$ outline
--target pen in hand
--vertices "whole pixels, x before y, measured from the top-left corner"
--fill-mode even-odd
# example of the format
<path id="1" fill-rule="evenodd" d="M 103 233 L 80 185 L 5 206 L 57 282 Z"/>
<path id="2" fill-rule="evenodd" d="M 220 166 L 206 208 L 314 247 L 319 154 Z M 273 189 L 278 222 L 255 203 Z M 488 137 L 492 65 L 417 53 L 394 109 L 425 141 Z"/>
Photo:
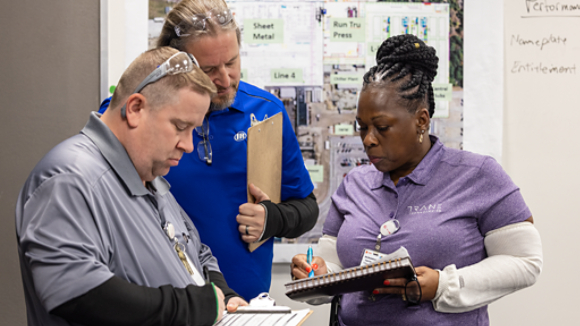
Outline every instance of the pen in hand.
<path id="1" fill-rule="evenodd" d="M 307 252 L 307 262 L 310 266 L 312 264 L 313 254 L 312 246 L 309 246 Z M 308 276 L 309 278 L 314 277 L 314 270 L 315 269 L 311 268 L 309 273 Z"/>

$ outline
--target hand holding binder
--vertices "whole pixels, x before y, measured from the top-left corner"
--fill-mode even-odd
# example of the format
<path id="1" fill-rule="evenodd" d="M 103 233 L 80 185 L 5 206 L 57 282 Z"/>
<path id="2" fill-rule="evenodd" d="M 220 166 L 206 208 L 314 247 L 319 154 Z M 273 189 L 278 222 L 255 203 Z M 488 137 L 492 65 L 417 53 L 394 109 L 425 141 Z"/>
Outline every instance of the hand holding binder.
<path id="1" fill-rule="evenodd" d="M 286 288 L 286 295 L 291 299 L 304 302 L 314 299 L 321 299 L 347 293 L 359 291 L 372 290 L 382 285 L 385 278 L 406 278 L 410 280 L 416 277 L 415 271 L 409 255 L 403 246 L 399 250 L 389 255 L 368 265 L 354 267 L 336 272 L 298 280 L 285 284 Z"/>

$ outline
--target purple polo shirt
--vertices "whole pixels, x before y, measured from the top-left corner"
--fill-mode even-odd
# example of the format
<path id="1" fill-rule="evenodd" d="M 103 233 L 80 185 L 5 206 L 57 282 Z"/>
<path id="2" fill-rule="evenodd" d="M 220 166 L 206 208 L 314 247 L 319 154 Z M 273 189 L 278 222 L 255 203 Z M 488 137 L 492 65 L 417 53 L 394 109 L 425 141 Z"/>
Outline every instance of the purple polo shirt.
<path id="1" fill-rule="evenodd" d="M 388 173 L 382 173 L 373 166 L 362 166 L 351 170 L 332 197 L 332 203 L 322 233 L 337 237 L 337 252 L 343 266 L 347 268 L 360 265 L 363 249 L 373 249 L 381 224 L 395 217 L 400 223 L 399 231 L 382 239 L 380 252 L 390 253 L 402 246 L 406 247 L 415 266 L 424 266 L 442 270 L 446 265 L 454 264 L 459 268 L 477 263 L 487 256 L 484 246 L 484 236 L 487 232 L 511 224 L 524 221 L 532 215 L 517 187 L 497 162 L 493 158 L 472 153 L 444 147 L 437 137 L 430 136 L 433 146 L 414 171 L 401 179 L 395 187 Z M 469 312 L 455 314 L 435 312 L 430 301 L 416 306 L 408 306 L 399 295 L 378 295 L 375 302 L 369 299 L 370 291 L 362 291 L 343 295 L 341 303 L 340 320 L 342 325 L 489 325 L 487 306 Z"/>

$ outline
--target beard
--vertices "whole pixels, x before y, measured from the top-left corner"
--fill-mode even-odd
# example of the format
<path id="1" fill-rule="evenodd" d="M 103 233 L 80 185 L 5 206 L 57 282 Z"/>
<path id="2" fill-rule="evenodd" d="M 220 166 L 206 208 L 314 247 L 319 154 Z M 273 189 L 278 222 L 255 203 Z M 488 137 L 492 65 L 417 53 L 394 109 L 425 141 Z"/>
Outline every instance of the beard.
<path id="1" fill-rule="evenodd" d="M 229 87 L 233 90 L 229 94 L 221 96 L 217 95 L 213 98 L 210 105 L 209 112 L 222 110 L 227 108 L 232 105 L 235 99 L 239 85 L 239 83 L 232 82 Z M 218 91 L 225 89 L 216 85 Z"/>

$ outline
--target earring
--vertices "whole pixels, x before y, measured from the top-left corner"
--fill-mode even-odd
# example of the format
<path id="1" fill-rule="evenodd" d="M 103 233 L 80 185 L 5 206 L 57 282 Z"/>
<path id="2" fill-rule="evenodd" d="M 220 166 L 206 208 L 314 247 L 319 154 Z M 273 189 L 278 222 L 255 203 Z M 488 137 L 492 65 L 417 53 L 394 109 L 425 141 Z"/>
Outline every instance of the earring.
<path id="1" fill-rule="evenodd" d="M 421 143 L 422 145 L 423 139 L 423 135 L 425 131 L 426 130 L 421 130 L 421 134 L 419 138 L 419 143 Z"/>

